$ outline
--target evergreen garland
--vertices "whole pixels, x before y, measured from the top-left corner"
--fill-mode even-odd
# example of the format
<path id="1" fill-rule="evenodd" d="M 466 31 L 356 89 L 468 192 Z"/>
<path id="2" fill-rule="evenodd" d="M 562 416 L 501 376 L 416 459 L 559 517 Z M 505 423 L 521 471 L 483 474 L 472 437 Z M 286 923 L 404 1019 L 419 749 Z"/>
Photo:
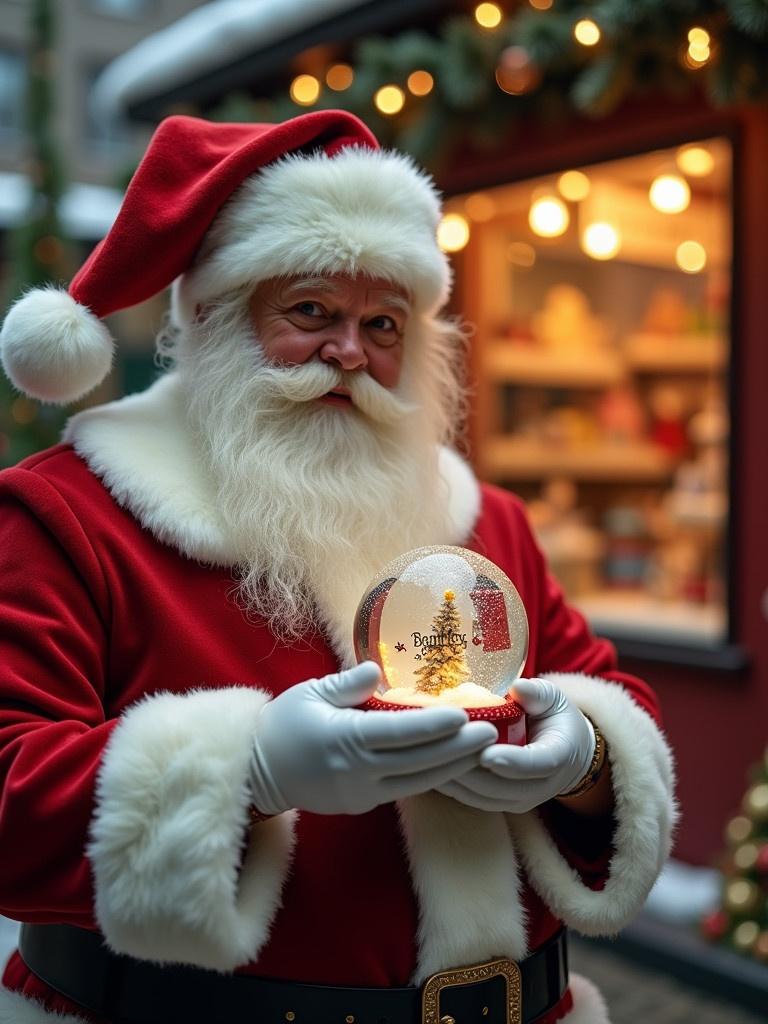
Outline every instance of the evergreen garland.
<path id="1" fill-rule="evenodd" d="M 433 170 L 459 138 L 487 150 L 508 139 L 516 124 L 529 115 L 554 124 L 572 114 L 603 118 L 629 96 L 652 92 L 679 97 L 701 88 L 713 105 L 752 102 L 768 98 L 768 0 L 554 0 L 550 10 L 533 9 L 528 2 L 498 0 L 506 15 L 497 30 L 482 29 L 471 16 L 451 16 L 439 25 L 435 34 L 410 29 L 391 38 L 371 37 L 360 40 L 353 54 L 354 81 L 346 91 L 336 92 L 324 87 L 312 108 L 295 104 L 285 93 L 257 103 L 241 95 L 230 97 L 214 112 L 213 117 L 278 121 L 309 109 L 345 108 L 362 117 L 385 144 L 407 151 Z M 394 83 L 406 91 L 405 107 L 393 117 L 381 115 L 372 102 L 377 88 Z M 712 40 L 710 57 L 698 65 L 685 62 L 689 31 L 694 25 L 706 29 Z M 436 81 L 432 92 L 421 98 L 407 94 L 407 76 L 417 68 L 431 73 Z M 584 46 L 573 37 L 574 24 L 583 17 L 595 21 L 602 34 L 596 46 Z M 512 58 L 516 71 L 516 93 L 504 92 L 497 83 L 497 72 Z"/>
<path id="2" fill-rule="evenodd" d="M 27 141 L 27 166 L 31 186 L 28 210 L 23 222 L 11 233 L 10 246 L 12 275 L 4 299 L 4 307 L 27 289 L 65 278 L 68 270 L 67 256 L 58 215 L 58 206 L 64 187 L 64 178 L 53 132 L 55 15 L 52 0 L 34 0 L 30 10 L 30 38 L 27 63 L 28 72 L 25 114 L 25 130 Z M 16 393 L 4 374 L 0 372 L 0 465 L 12 465 L 28 455 L 58 441 L 65 415 L 58 409 L 40 404 Z"/>

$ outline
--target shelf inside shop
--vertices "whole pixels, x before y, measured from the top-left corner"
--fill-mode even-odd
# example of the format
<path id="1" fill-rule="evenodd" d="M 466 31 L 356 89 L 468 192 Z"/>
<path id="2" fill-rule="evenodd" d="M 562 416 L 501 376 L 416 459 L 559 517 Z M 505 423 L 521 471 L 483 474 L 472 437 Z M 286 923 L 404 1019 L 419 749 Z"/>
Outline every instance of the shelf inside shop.
<path id="1" fill-rule="evenodd" d="M 720 335 L 671 335 L 639 333 L 628 337 L 624 344 L 624 354 L 627 366 L 636 372 L 669 373 L 693 373 L 721 371 L 726 365 L 728 356 L 726 339 Z"/>
<path id="2" fill-rule="evenodd" d="M 533 439 L 513 435 L 489 437 L 483 443 L 481 473 L 485 478 L 497 482 L 512 482 L 526 480 L 539 480 L 553 476 L 567 476 L 582 481 L 663 482 L 671 478 L 675 463 L 664 450 L 649 443 L 583 445 L 571 447 L 555 446 Z"/>
<path id="3" fill-rule="evenodd" d="M 513 384 L 571 388 L 597 388 L 610 387 L 623 379 L 625 372 L 622 356 L 616 351 L 600 348 L 586 354 L 583 349 L 564 352 L 556 352 L 531 342 L 518 342 L 513 339 L 497 339 L 487 347 L 483 354 L 483 372 L 496 381 L 507 381 Z"/>
<path id="4" fill-rule="evenodd" d="M 595 593 L 581 595 L 573 599 L 573 603 L 585 616 L 596 633 L 619 634 L 626 637 L 699 646 L 720 645 L 725 640 L 727 626 L 724 607 L 680 601 L 665 601 L 655 598 L 644 591 L 611 589 Z"/>

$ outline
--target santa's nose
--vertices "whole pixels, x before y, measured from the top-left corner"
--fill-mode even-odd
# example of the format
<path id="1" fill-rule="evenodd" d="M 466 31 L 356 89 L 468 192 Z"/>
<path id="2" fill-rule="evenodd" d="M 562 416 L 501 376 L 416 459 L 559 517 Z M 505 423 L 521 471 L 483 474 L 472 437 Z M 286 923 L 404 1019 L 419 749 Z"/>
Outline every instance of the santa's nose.
<path id="1" fill-rule="evenodd" d="M 361 369 L 367 366 L 368 359 L 363 341 L 361 329 L 359 324 L 351 321 L 342 321 L 334 326 L 331 334 L 324 340 L 319 353 L 320 357 L 323 361 L 335 364 L 344 370 L 352 370 Z"/>

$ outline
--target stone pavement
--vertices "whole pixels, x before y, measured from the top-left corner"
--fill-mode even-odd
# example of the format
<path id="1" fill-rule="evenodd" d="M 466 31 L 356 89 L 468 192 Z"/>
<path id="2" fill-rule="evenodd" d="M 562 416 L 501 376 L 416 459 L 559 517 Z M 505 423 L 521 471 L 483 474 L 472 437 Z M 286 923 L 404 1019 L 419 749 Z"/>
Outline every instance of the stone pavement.
<path id="1" fill-rule="evenodd" d="M 602 991 L 610 1010 L 612 1024 L 766 1024 L 768 1020 L 768 1005 L 764 1015 L 731 1004 L 651 969 L 634 964 L 624 956 L 602 945 L 570 936 L 569 957 L 571 968 L 594 981 Z"/>

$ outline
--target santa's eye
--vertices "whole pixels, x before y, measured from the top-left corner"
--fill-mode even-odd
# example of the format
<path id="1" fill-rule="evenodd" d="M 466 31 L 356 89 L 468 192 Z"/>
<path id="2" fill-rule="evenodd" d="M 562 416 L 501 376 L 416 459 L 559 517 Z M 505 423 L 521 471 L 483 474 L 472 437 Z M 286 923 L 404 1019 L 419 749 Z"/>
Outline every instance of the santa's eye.
<path id="1" fill-rule="evenodd" d="M 324 315 L 323 307 L 319 303 L 308 300 L 299 303 L 294 306 L 295 311 L 307 317 L 319 317 Z"/>
<path id="2" fill-rule="evenodd" d="M 392 331 L 394 332 L 398 330 L 398 325 L 394 319 L 390 316 L 384 315 L 380 315 L 373 318 L 369 321 L 369 327 L 378 331 Z"/>

